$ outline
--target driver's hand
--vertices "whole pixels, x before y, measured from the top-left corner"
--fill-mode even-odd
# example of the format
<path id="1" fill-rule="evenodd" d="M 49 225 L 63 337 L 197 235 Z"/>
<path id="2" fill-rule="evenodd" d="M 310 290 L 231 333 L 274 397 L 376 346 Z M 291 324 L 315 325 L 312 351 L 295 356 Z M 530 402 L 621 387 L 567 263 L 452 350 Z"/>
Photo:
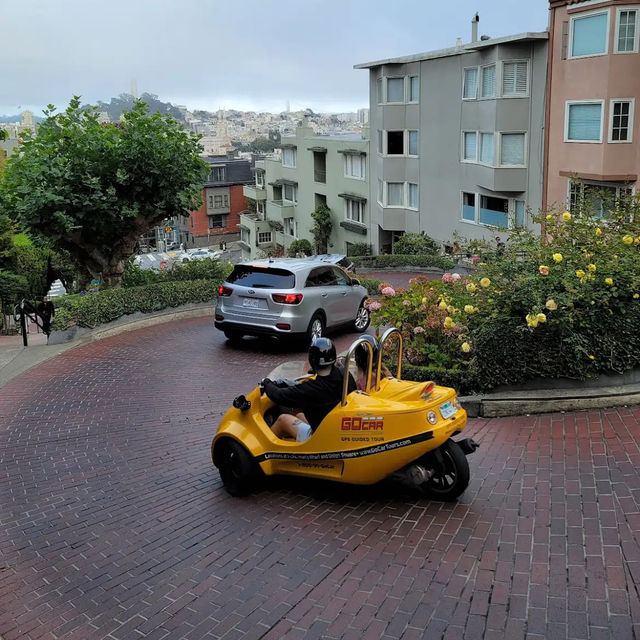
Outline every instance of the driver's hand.
<path id="1" fill-rule="evenodd" d="M 270 382 L 272 381 L 268 378 L 263 378 L 259 383 L 259 387 L 261 395 L 264 394 L 265 390 L 265 386 L 266 382 Z"/>

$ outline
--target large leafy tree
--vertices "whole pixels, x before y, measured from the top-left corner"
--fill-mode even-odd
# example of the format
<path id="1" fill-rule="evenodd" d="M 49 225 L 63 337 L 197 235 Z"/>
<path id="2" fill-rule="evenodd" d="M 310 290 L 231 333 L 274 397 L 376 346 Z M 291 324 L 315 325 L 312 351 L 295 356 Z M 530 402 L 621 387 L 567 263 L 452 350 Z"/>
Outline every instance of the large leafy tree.
<path id="1" fill-rule="evenodd" d="M 12 157 L 8 163 L 0 188 L 0 210 L 14 217 L 24 229 L 50 239 L 55 247 L 68 251 L 75 261 L 107 286 L 119 286 L 127 258 L 134 253 L 138 238 L 149 229 L 168 218 L 187 213 L 200 205 L 200 189 L 208 167 L 199 155 L 198 136 L 183 130 L 179 122 L 167 115 L 148 115 L 145 103 L 137 101 L 118 124 L 99 123 L 96 109 L 80 108 L 79 97 L 74 97 L 66 111 L 56 114 L 51 104 L 45 113 L 47 117 L 39 126 L 37 137 L 28 136 L 21 148 L 21 153 Z"/>
<path id="2" fill-rule="evenodd" d="M 327 247 L 331 234 L 333 226 L 330 208 L 324 204 L 319 204 L 311 215 L 314 222 L 311 232 L 314 239 L 316 250 L 319 254 L 323 254 L 327 252 Z"/>

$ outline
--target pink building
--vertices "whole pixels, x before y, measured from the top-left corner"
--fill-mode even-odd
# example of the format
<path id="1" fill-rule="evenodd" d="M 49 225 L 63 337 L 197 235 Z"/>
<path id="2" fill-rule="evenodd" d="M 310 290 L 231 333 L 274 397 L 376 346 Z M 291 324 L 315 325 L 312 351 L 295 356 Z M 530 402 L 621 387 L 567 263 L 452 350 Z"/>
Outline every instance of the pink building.
<path id="1" fill-rule="evenodd" d="M 640 61 L 639 44 L 640 22 L 640 0 L 550 0 L 548 84 L 546 103 L 546 133 L 543 202 L 544 207 L 572 208 L 583 197 L 598 214 L 612 208 L 621 192 L 638 192 L 640 168 L 640 117 L 636 117 L 635 107 L 640 105 Z"/>

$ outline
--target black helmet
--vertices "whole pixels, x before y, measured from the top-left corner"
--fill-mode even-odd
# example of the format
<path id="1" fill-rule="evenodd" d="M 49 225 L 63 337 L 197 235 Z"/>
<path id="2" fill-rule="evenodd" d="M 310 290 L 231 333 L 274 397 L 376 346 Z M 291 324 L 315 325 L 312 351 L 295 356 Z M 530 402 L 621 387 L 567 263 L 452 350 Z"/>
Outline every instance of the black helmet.
<path id="1" fill-rule="evenodd" d="M 321 368 L 333 365 L 336 360 L 336 350 L 334 344 L 330 339 L 323 337 L 319 337 L 314 339 L 309 349 L 308 356 L 309 363 L 312 369 L 316 371 Z"/>
<path id="2" fill-rule="evenodd" d="M 362 342 L 356 348 L 354 354 L 356 365 L 359 369 L 366 372 L 367 371 L 369 356 L 369 350 Z M 368 334 L 360 335 L 360 339 L 364 339 L 371 345 L 373 352 L 372 370 L 376 370 L 376 361 L 378 353 L 378 343 L 375 337 Z"/>

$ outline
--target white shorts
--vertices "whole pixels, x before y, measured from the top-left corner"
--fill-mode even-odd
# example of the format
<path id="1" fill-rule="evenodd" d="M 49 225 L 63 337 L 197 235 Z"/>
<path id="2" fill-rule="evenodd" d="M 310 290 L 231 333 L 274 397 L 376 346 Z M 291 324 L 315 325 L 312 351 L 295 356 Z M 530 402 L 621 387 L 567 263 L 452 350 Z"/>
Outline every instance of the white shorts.
<path id="1" fill-rule="evenodd" d="M 298 425 L 298 429 L 296 439 L 297 442 L 303 442 L 309 439 L 313 433 L 311 428 L 309 424 L 302 422 Z"/>

